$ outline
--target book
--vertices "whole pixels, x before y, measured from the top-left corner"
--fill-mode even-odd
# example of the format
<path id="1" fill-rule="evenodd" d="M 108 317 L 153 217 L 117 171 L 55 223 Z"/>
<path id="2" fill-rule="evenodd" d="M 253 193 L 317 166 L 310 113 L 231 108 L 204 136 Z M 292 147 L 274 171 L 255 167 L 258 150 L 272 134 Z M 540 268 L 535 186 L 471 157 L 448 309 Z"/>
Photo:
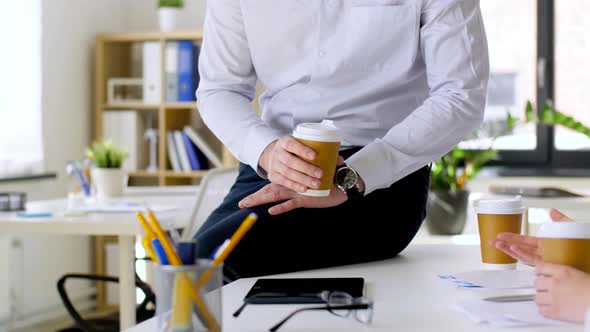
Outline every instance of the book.
<path id="1" fill-rule="evenodd" d="M 143 42 L 143 99 L 144 103 L 151 104 L 160 103 L 161 99 L 161 86 L 162 82 L 161 77 L 161 51 L 159 42 Z"/>
<path id="2" fill-rule="evenodd" d="M 143 138 L 146 127 L 142 118 L 138 112 L 134 110 L 116 110 L 111 111 L 105 110 L 102 114 L 102 125 L 103 129 L 102 136 L 103 140 L 109 141 L 122 147 L 127 151 L 128 156 L 123 163 L 122 169 L 128 171 L 135 171 L 141 169 L 147 164 L 147 143 Z"/>
<path id="3" fill-rule="evenodd" d="M 194 44 L 193 47 L 193 56 L 194 60 L 193 61 L 194 65 L 193 74 L 193 78 L 195 93 L 198 88 L 200 81 L 200 75 L 198 69 L 198 64 L 200 52 L 200 47 L 198 44 Z M 196 93 L 194 99 L 196 100 Z"/>
<path id="4" fill-rule="evenodd" d="M 182 133 L 181 131 L 174 131 L 174 134 L 176 146 L 180 162 L 182 172 L 189 172 L 192 170 L 189 159 L 186 147 L 185 146 Z"/>
<path id="5" fill-rule="evenodd" d="M 185 126 L 183 130 L 195 145 L 204 155 L 211 163 L 213 167 L 222 167 L 223 164 L 220 158 L 215 154 L 213 150 L 210 146 L 193 128 L 189 126 Z"/>
<path id="6" fill-rule="evenodd" d="M 197 154 L 197 149 L 189 138 L 185 132 L 181 132 L 182 136 L 189 160 L 190 165 L 192 170 L 194 171 L 203 169 L 203 168 L 200 163 Z"/>
<path id="7" fill-rule="evenodd" d="M 175 139 L 173 131 L 168 131 L 167 134 L 167 146 L 168 158 L 172 167 L 173 170 L 178 172 L 182 172 L 182 171 L 176 146 Z"/>
<path id="8" fill-rule="evenodd" d="M 176 102 L 178 99 L 178 42 L 174 41 L 166 42 L 165 51 L 165 84 L 166 92 L 165 90 L 166 101 L 171 102 Z"/>
<path id="9" fill-rule="evenodd" d="M 194 101 L 195 99 L 194 72 L 195 65 L 193 55 L 193 42 L 188 40 L 178 41 L 178 68 L 177 72 L 178 76 L 178 101 L 183 102 Z"/>

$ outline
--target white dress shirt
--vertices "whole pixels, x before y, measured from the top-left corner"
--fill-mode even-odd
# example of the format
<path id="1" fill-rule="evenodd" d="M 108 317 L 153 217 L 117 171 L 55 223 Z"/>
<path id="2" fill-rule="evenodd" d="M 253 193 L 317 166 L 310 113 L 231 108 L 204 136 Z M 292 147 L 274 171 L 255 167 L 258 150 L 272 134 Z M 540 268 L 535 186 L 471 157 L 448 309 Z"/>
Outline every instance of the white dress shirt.
<path id="1" fill-rule="evenodd" d="M 332 120 L 342 132 L 344 146 L 365 146 L 345 162 L 356 170 L 365 182 L 367 194 L 377 189 L 386 187 L 442 156 L 480 124 L 483 118 L 489 70 L 487 43 L 478 0 L 210 0 L 207 4 L 203 41 L 199 64 L 201 81 L 197 93 L 199 111 L 205 123 L 238 159 L 257 169 L 259 156 L 271 142 L 284 135 L 290 135 L 298 123 Z M 267 88 L 260 98 L 261 117 L 254 112 L 251 103 L 255 95 L 255 85 L 257 78 Z"/>

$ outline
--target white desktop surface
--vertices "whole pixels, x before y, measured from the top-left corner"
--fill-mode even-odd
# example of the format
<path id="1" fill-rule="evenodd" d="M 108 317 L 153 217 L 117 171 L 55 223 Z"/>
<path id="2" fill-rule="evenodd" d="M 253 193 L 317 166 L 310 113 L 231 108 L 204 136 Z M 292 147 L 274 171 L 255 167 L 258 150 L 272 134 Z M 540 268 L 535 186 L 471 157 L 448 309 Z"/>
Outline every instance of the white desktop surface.
<path id="1" fill-rule="evenodd" d="M 459 299 L 518 293 L 531 293 L 533 290 L 505 291 L 462 289 L 451 287 L 445 282 L 438 279 L 437 274 L 450 274 L 481 268 L 479 247 L 471 245 L 411 245 L 398 257 L 385 261 L 280 275 L 282 277 L 364 277 L 366 282 L 366 296 L 374 301 L 374 317 L 373 324 L 365 327 L 351 318 L 345 319 L 333 316 L 327 312 L 306 312 L 298 314 L 280 328 L 280 332 L 311 331 L 405 331 L 484 331 L 488 332 L 505 331 L 530 332 L 534 331 L 561 332 L 583 331 L 583 325 L 535 327 L 512 329 L 499 329 L 473 323 L 465 315 L 454 310 L 453 305 Z M 298 306 L 288 305 L 250 305 L 244 310 L 239 318 L 232 318 L 233 311 L 239 307 L 244 296 L 257 278 L 250 278 L 237 281 L 223 287 L 223 331 L 234 332 L 253 332 L 266 331 Z M 157 331 L 157 319 L 150 319 L 126 332 L 144 332 Z"/>
<path id="2" fill-rule="evenodd" d="M 135 276 L 134 252 L 135 236 L 144 233 L 134 213 L 89 213 L 85 215 L 70 217 L 63 214 L 66 209 L 67 203 L 65 199 L 27 203 L 27 212 L 37 212 L 52 213 L 52 217 L 30 218 L 18 217 L 16 212 L 0 212 L 0 233 L 35 233 L 73 235 L 118 235 L 120 280 L 119 285 L 120 307 L 120 319 L 124 328 L 135 325 L 135 288 L 134 284 Z M 188 222 L 188 215 L 193 206 L 179 206 L 178 210 L 160 213 L 156 214 L 164 229 L 183 226 Z M 67 272 L 77 272 L 75 271 L 63 271 Z"/>

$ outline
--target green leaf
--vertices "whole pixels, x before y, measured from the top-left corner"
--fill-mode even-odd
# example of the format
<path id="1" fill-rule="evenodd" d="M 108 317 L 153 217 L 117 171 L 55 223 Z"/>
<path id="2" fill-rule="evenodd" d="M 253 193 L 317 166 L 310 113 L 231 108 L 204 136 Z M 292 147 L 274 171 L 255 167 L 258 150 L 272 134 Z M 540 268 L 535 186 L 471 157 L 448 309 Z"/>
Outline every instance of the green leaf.
<path id="1" fill-rule="evenodd" d="M 506 125 L 507 123 L 507 128 L 510 130 L 514 129 L 517 123 L 520 122 L 520 119 L 512 116 L 512 114 L 508 112 L 507 114 Z"/>
<path id="2" fill-rule="evenodd" d="M 537 116 L 535 113 L 532 102 L 531 101 L 527 101 L 525 111 L 525 121 L 528 122 L 537 122 L 538 120 Z"/>
<path id="3" fill-rule="evenodd" d="M 181 8 L 185 6 L 184 5 L 183 0 L 158 0 L 158 7 L 162 8 L 163 7 Z"/>

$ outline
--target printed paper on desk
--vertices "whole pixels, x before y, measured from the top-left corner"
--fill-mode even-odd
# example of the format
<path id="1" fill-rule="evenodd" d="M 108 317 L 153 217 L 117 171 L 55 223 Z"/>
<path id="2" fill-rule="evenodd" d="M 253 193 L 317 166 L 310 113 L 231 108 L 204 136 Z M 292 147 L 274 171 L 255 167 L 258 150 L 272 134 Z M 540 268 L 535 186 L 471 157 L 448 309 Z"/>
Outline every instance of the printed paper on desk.
<path id="1" fill-rule="evenodd" d="M 438 275 L 439 278 L 450 282 L 458 287 L 469 288 L 509 289 L 528 288 L 532 288 L 534 284 L 534 279 L 535 277 L 533 269 L 526 269 L 524 270 L 491 271 L 487 270 L 465 272 L 449 275 Z"/>
<path id="2" fill-rule="evenodd" d="M 505 302 L 503 303 L 480 300 L 470 300 L 457 303 L 456 309 L 465 314 L 473 321 L 478 324 L 484 324 L 496 327 L 511 327 L 540 326 L 571 325 L 573 324 L 546 318 L 540 315 L 534 301 L 512 302 Z"/>

